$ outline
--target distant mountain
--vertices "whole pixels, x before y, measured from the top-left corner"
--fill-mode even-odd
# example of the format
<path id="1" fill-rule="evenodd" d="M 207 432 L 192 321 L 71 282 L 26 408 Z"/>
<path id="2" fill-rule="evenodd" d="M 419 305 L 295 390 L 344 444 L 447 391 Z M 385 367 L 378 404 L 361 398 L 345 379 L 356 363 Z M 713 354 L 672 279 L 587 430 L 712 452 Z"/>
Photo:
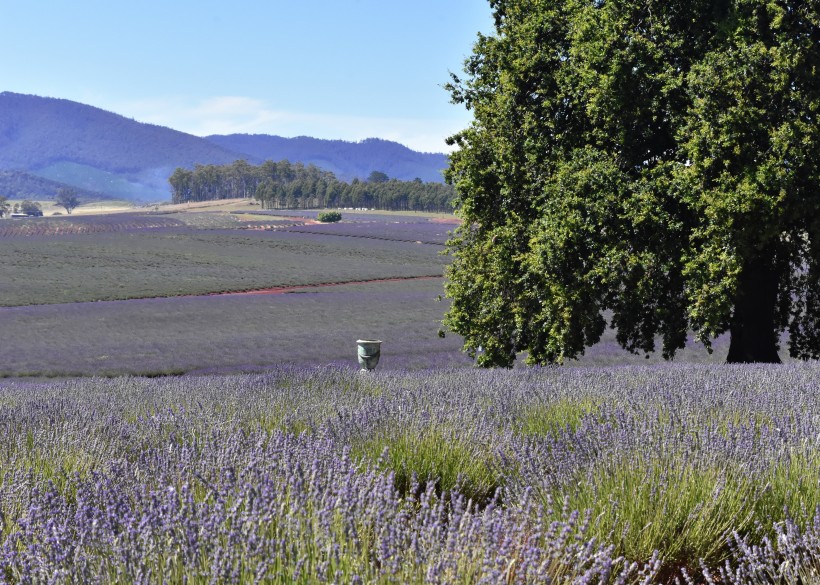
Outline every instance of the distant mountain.
<path id="1" fill-rule="evenodd" d="M 365 179 L 374 171 L 380 171 L 392 178 L 408 181 L 419 178 L 426 182 L 443 182 L 442 170 L 447 167 L 448 157 L 440 153 L 421 153 L 395 142 L 373 138 L 357 142 L 318 139 L 304 136 L 291 138 L 266 135 L 233 134 L 206 136 L 207 140 L 232 151 L 244 153 L 256 159 L 276 161 L 286 159 L 314 165 L 332 172 L 340 179 L 348 181 L 356 177 Z"/>
<path id="2" fill-rule="evenodd" d="M 302 137 L 290 139 L 263 135 L 242 135 L 199 137 L 156 125 L 146 124 L 94 107 L 67 100 L 3 92 L 0 96 L 0 171 L 17 171 L 13 183 L 19 187 L 8 187 L 11 175 L 6 176 L 7 182 L 0 181 L 0 195 L 17 196 L 10 189 L 27 190 L 37 195 L 63 185 L 71 185 L 87 194 L 138 200 L 161 200 L 170 198 L 169 177 L 177 167 L 192 168 L 197 164 L 228 164 L 241 158 L 255 165 L 269 159 L 314 164 L 344 179 L 365 178 L 375 169 L 402 180 L 420 179 L 442 181 L 440 170 L 446 167 L 446 155 L 415 152 L 397 143 L 371 138 L 358 143 Z M 20 173 L 54 182 L 20 187 L 24 178 Z"/>
<path id="3" fill-rule="evenodd" d="M 179 166 L 193 166 L 196 162 L 225 164 L 235 161 L 237 155 L 201 138 L 159 126 L 141 123 L 94 107 L 67 100 L 3 92 L 0 96 L 0 169 L 25 171 L 54 181 L 113 196 L 133 198 L 167 198 L 170 192 L 166 178 Z"/>

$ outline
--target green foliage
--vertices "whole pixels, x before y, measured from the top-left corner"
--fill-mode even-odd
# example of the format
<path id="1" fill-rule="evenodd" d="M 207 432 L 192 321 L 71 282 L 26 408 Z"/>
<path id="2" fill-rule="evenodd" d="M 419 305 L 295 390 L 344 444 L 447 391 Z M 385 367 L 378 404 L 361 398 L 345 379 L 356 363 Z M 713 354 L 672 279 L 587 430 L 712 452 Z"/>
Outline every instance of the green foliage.
<path id="1" fill-rule="evenodd" d="M 464 104 L 475 116 L 470 127 L 448 139 L 457 148 L 445 176 L 458 192 L 457 206 L 464 221 L 449 244 L 453 257 L 446 292 L 454 301 L 445 324 L 465 338 L 465 349 L 483 365 L 510 366 L 519 352 L 527 351 L 529 363 L 559 363 L 578 356 L 600 339 L 609 319 L 621 346 L 634 353 L 655 351 L 658 337 L 664 357 L 673 358 L 691 329 L 708 348 L 714 337 L 729 330 L 733 336 L 728 361 L 777 361 L 777 339 L 788 328 L 792 357 L 820 357 L 820 174 L 819 77 L 814 73 L 820 62 L 820 12 L 814 4 L 763 0 L 586 2 L 579 0 L 501 0 L 494 2 L 495 35 L 479 37 L 465 66 L 465 79 L 454 76 L 448 87 L 454 102 Z"/>
<path id="2" fill-rule="evenodd" d="M 616 553 L 631 559 L 649 559 L 656 550 L 662 550 L 666 562 L 673 566 L 694 566 L 695 560 L 702 560 L 712 567 L 724 562 L 729 552 L 726 542 L 731 533 L 762 535 L 757 533 L 768 519 L 776 517 L 785 510 L 799 518 L 812 508 L 820 494 L 820 469 L 815 451 L 793 452 L 787 461 L 773 466 L 763 476 L 750 476 L 742 466 L 721 461 L 709 466 L 691 464 L 691 454 L 675 450 L 664 452 L 660 450 L 653 458 L 629 457 L 622 460 L 607 460 L 580 474 L 576 489 L 568 493 L 563 489 L 539 494 L 549 509 L 559 508 L 563 501 L 571 509 L 587 509 L 594 520 L 591 533 L 601 540 L 617 536 Z"/>
<path id="3" fill-rule="evenodd" d="M 389 177 L 386 173 L 379 171 L 372 171 L 368 177 L 367 181 L 373 183 L 384 183 L 389 181 Z"/>
<path id="4" fill-rule="evenodd" d="M 456 488 L 464 495 L 477 503 L 483 504 L 491 500 L 502 483 L 502 469 L 492 454 L 484 450 L 479 442 L 460 440 L 453 432 L 443 428 L 431 427 L 426 429 L 407 428 L 392 433 L 387 429 L 384 434 L 374 435 L 361 444 L 354 444 L 353 452 L 370 460 L 379 462 L 381 466 L 395 472 L 395 487 L 403 494 L 409 493 L 414 487 L 423 490 L 427 482 L 434 482 L 439 493 L 451 491 Z"/>
<path id="5" fill-rule="evenodd" d="M 65 208 L 66 211 L 69 215 L 80 203 L 76 190 L 69 188 L 60 188 L 55 199 L 55 203 Z"/>
<path id="6" fill-rule="evenodd" d="M 193 170 L 177 168 L 169 179 L 172 189 L 172 201 L 177 203 L 252 196 L 259 200 L 264 208 L 287 208 L 360 207 L 394 210 L 437 211 L 452 211 L 452 202 L 455 196 L 453 187 L 441 183 L 414 181 L 405 182 L 377 175 L 377 180 L 365 182 L 355 179 L 349 183 L 338 180 L 334 174 L 320 169 L 313 165 L 305 165 L 284 160 L 278 162 L 268 161 L 257 167 L 240 160 L 230 165 L 196 165 Z"/>
<path id="7" fill-rule="evenodd" d="M 34 216 L 42 216 L 42 209 L 39 203 L 28 200 L 25 200 L 20 203 L 19 209 L 21 213 L 23 213 Z"/>
<path id="8" fill-rule="evenodd" d="M 523 435 L 532 435 L 536 436 L 553 435 L 564 429 L 574 430 L 578 428 L 583 418 L 592 414 L 597 410 L 597 405 L 590 399 L 578 400 L 558 399 L 549 402 L 530 404 L 519 416 L 517 424 L 517 431 Z"/>
<path id="9" fill-rule="evenodd" d="M 341 213 L 337 211 L 324 211 L 318 213 L 317 216 L 318 221 L 325 223 L 332 223 L 341 221 L 342 217 Z"/>

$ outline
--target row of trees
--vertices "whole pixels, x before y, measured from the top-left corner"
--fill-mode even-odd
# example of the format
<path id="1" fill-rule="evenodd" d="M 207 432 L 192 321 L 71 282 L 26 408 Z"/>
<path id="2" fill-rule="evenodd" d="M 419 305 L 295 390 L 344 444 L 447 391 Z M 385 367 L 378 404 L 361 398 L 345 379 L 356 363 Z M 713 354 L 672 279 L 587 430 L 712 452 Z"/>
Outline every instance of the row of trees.
<path id="1" fill-rule="evenodd" d="M 29 200 L 24 200 L 18 203 L 10 204 L 6 196 L 0 196 L 0 218 L 4 217 L 8 215 L 20 213 L 32 216 L 42 216 L 42 211 L 41 206 L 36 202 Z"/>
<path id="2" fill-rule="evenodd" d="M 365 182 L 355 178 L 350 183 L 338 180 L 333 173 L 322 170 L 315 166 L 283 160 L 278 162 L 269 161 L 257 166 L 239 160 L 229 165 L 197 165 L 192 169 L 177 168 L 169 179 L 172 189 L 172 202 L 180 203 L 254 196 L 267 209 L 285 208 L 363 207 L 388 210 L 439 211 L 451 211 L 455 195 L 452 187 L 441 183 L 424 182 L 420 179 L 400 181 L 378 171 L 373 171 Z"/>
<path id="3" fill-rule="evenodd" d="M 42 215 L 42 209 L 39 203 L 29 200 L 24 200 L 19 203 L 11 204 L 6 196 L 0 196 L 0 218 L 4 217 L 12 213 L 22 213 L 33 216 Z M 69 188 L 60 188 L 55 198 L 56 204 L 65 208 L 67 213 L 70 214 L 80 204 L 80 200 L 75 189 Z"/>

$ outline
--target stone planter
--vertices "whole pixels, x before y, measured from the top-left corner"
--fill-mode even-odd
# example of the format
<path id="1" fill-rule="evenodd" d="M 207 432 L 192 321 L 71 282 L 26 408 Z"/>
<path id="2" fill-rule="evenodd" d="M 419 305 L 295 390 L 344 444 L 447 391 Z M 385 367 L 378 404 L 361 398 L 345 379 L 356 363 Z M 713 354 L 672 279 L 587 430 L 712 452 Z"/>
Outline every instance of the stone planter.
<path id="1" fill-rule="evenodd" d="M 358 362 L 362 368 L 361 371 L 371 371 L 375 369 L 379 361 L 380 355 L 380 346 L 383 341 L 377 340 L 357 340 L 358 348 Z"/>

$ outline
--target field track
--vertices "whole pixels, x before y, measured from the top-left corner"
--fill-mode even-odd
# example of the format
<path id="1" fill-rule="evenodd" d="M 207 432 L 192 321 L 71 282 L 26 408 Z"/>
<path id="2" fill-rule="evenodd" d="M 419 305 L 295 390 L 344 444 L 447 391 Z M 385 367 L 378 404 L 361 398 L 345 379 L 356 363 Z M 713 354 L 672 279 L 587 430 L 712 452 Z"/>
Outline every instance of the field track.
<path id="1" fill-rule="evenodd" d="M 194 298 L 262 295 L 275 295 L 314 290 L 318 290 L 335 287 L 369 284 L 439 279 L 444 278 L 443 275 L 423 275 L 419 276 L 398 277 L 345 281 L 300 285 L 293 285 L 234 291 L 228 291 L 188 295 L 141 297 L 125 299 L 115 299 L 99 301 L 79 301 L 68 303 L 56 303 L 60 304 L 71 305 L 106 302 L 115 302 L 119 303 L 133 301 L 155 300 L 169 298 Z M 0 306 L 0 311 L 30 307 L 35 307 L 44 305 L 16 305 L 12 306 Z"/>
<path id="2" fill-rule="evenodd" d="M 297 285 L 248 290 L 244 291 L 237 291 L 213 293 L 202 295 L 188 295 L 191 296 L 224 296 L 247 295 L 269 295 L 289 293 L 299 291 L 349 285 L 370 284 L 374 284 L 390 282 L 399 282 L 413 280 L 425 280 L 443 278 L 443 275 L 426 275 L 419 276 L 384 278 L 352 281 L 332 282 L 323 283 L 308 285 Z"/>

